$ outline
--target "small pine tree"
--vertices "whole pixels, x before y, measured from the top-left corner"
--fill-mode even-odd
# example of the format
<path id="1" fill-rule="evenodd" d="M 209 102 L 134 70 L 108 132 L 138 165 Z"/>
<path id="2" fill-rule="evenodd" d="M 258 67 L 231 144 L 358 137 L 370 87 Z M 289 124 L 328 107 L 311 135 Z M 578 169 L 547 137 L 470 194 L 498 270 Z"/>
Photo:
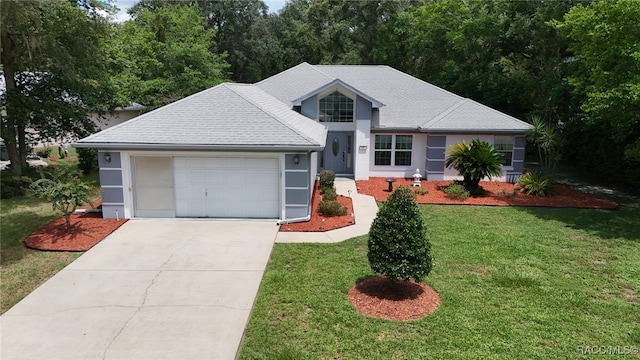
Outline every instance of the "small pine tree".
<path id="1" fill-rule="evenodd" d="M 430 256 L 430 244 L 426 237 L 426 228 L 419 208 L 415 201 L 415 194 L 407 187 L 400 186 L 396 189 L 382 205 L 370 229 L 368 245 L 368 258 L 370 266 L 375 273 L 384 275 L 391 281 L 403 280 L 407 281 L 411 280 L 420 281 L 429 274 L 432 268 L 432 260 Z"/>

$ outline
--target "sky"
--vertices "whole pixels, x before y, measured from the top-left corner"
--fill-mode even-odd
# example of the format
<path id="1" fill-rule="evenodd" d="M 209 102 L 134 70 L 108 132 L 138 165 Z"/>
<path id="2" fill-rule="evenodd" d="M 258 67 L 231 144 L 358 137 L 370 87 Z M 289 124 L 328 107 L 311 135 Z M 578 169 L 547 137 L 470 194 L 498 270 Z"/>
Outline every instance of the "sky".
<path id="1" fill-rule="evenodd" d="M 127 12 L 127 10 L 135 4 L 139 0 L 115 0 L 116 5 L 120 10 L 116 16 L 116 22 L 123 22 L 129 19 Z M 284 7 L 286 0 L 262 0 L 268 7 L 270 13 L 276 13 Z"/>

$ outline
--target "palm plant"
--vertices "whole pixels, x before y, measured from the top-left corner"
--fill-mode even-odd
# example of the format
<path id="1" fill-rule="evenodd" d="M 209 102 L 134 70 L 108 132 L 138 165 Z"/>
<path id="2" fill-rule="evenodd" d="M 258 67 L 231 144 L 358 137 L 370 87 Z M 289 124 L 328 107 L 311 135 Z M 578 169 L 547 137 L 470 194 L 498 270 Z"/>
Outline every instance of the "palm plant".
<path id="1" fill-rule="evenodd" d="M 538 116 L 532 116 L 531 121 L 532 128 L 527 134 L 527 139 L 537 148 L 538 152 L 539 162 L 544 169 L 551 170 L 557 165 L 560 159 L 560 154 L 559 149 L 561 146 L 561 138 L 557 129 L 547 124 Z"/>
<path id="2" fill-rule="evenodd" d="M 479 189 L 479 183 L 482 178 L 488 177 L 489 179 L 494 176 L 500 176 L 502 172 L 501 164 L 503 159 L 503 155 L 497 151 L 490 143 L 475 139 L 469 144 L 464 141 L 450 146 L 450 150 L 446 154 L 445 166 L 456 169 L 463 178 L 463 186 L 472 193 Z"/>

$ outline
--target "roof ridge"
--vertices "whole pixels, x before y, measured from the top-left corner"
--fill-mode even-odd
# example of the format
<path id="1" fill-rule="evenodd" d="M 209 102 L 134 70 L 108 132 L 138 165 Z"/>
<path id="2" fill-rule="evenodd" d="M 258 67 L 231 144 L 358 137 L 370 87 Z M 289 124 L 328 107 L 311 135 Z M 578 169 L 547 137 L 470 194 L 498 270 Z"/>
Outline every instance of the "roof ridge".
<path id="1" fill-rule="evenodd" d="M 381 65 L 382 67 L 387 68 L 405 77 L 407 77 L 413 81 L 416 81 L 424 84 L 430 87 L 449 94 L 458 98 L 459 99 L 464 99 L 463 97 L 457 94 L 438 86 L 421 79 L 399 70 L 395 68 L 388 65 Z"/>
<path id="2" fill-rule="evenodd" d="M 436 124 L 450 114 L 455 110 L 467 102 L 468 98 L 463 98 L 448 108 L 440 114 L 434 118 L 428 121 L 424 126 L 420 126 L 421 129 L 427 129 L 432 126 Z"/>
<path id="3" fill-rule="evenodd" d="M 239 93 L 229 86 L 224 86 L 244 100 L 250 103 L 254 106 L 260 111 L 264 113 L 296 134 L 300 136 L 312 145 L 316 142 L 306 134 L 304 134 L 298 131 L 289 124 L 282 121 L 275 116 L 270 112 L 266 110 L 261 106 L 251 99 L 249 99 Z M 275 100 L 283 106 L 287 106 L 278 99 L 269 94 L 257 86 L 253 84 L 244 84 L 253 89 L 256 89 L 267 95 Z M 297 114 L 299 114 L 293 110 L 289 110 Z M 229 84 L 225 83 L 225 85 L 232 85 L 234 84 Z"/>
<path id="4" fill-rule="evenodd" d="M 321 65 L 311 65 L 305 62 L 303 63 L 309 65 L 312 69 L 321 74 L 325 76 L 333 81 L 340 78 L 338 78 L 334 77 L 327 74 L 319 69 L 318 68 L 319 66 L 323 66 Z M 337 66 L 335 65 L 323 65 L 326 66 Z"/>

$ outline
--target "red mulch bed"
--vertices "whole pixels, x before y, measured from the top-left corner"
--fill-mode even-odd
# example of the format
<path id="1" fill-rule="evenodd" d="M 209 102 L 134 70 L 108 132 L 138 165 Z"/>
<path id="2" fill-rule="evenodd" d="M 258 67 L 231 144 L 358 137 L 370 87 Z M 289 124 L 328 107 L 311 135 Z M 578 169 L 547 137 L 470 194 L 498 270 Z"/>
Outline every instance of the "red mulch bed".
<path id="1" fill-rule="evenodd" d="M 513 183 L 484 181 L 479 184 L 485 189 L 485 195 L 472 197 L 462 201 L 450 198 L 439 188 L 448 185 L 452 181 L 421 181 L 421 188 L 428 190 L 428 194 L 422 195 L 417 195 L 416 201 L 420 204 L 454 204 L 477 205 L 512 206 L 562 207 L 604 209 L 618 209 L 617 203 L 575 190 L 564 185 L 556 184 L 554 195 L 546 197 L 539 197 L 518 192 L 516 197 L 507 197 L 506 194 L 512 194 L 517 188 Z M 356 181 L 358 192 L 364 194 L 374 196 L 377 201 L 385 201 L 389 195 L 387 183 L 384 178 L 373 177 L 368 180 Z M 411 187 L 413 179 L 398 178 L 394 184 L 394 189 L 401 185 Z M 420 189 L 416 187 L 412 189 Z"/>
<path id="2" fill-rule="evenodd" d="M 326 217 L 318 212 L 318 206 L 321 200 L 321 196 L 318 182 L 316 182 L 313 195 L 312 196 L 312 215 L 310 221 L 290 224 L 282 224 L 279 231 L 288 232 L 322 232 L 337 229 L 355 224 L 355 218 L 351 215 L 353 212 L 353 207 L 351 198 L 339 195 L 338 194 L 337 200 L 339 203 L 347 207 L 347 215 L 343 216 Z"/>
<path id="3" fill-rule="evenodd" d="M 102 240 L 111 233 L 126 222 L 126 219 L 103 219 L 101 213 L 91 212 L 79 214 L 72 214 L 71 221 L 72 228 L 67 233 L 66 224 L 64 217 L 57 219 L 42 227 L 26 237 L 23 241 L 26 247 L 39 250 L 54 251 L 86 251 Z"/>
<path id="4" fill-rule="evenodd" d="M 421 318 L 433 312 L 440 306 L 441 302 L 439 294 L 430 286 L 424 283 L 406 282 L 398 282 L 394 284 L 389 281 L 384 277 L 378 276 L 367 278 L 359 282 L 348 291 L 348 298 L 355 308 L 361 313 L 367 316 L 392 320 L 401 321 L 411 320 Z"/>

